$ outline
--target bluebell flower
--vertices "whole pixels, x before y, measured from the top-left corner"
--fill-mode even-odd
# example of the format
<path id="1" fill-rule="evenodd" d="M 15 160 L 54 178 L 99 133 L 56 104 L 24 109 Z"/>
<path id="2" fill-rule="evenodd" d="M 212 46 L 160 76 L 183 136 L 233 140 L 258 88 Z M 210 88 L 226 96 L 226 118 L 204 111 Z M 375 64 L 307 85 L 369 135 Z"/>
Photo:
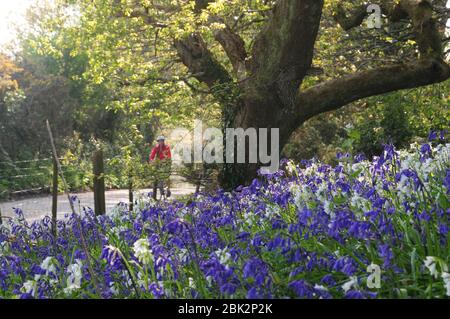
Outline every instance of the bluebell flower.
<path id="1" fill-rule="evenodd" d="M 431 144 L 425 143 L 420 147 L 420 151 L 422 155 L 422 159 L 428 158 L 432 153 L 432 149 L 430 145 Z"/>
<path id="2" fill-rule="evenodd" d="M 328 290 L 328 289 L 322 286 L 316 284 L 314 288 L 313 287 L 314 294 L 312 295 L 316 295 L 319 299 L 331 299 L 333 298 L 331 294 Z"/>
<path id="3" fill-rule="evenodd" d="M 384 262 L 383 266 L 386 268 L 388 268 L 392 265 L 391 263 L 393 258 L 393 254 L 391 248 L 386 244 L 380 244 L 382 245 L 378 245 L 378 252 L 381 258 L 383 258 Z"/>
<path id="4" fill-rule="evenodd" d="M 331 274 L 328 274 L 326 275 L 322 278 L 320 282 L 325 284 L 329 286 L 333 286 L 336 285 L 336 282 Z"/>
<path id="5" fill-rule="evenodd" d="M 356 155 L 354 161 L 355 163 L 359 163 L 368 159 L 366 157 L 363 153 L 360 153 Z"/>
<path id="6" fill-rule="evenodd" d="M 122 268 L 122 259 L 121 255 L 122 255 L 119 249 L 110 245 L 108 245 L 103 247 L 102 252 L 100 258 L 105 259 L 108 263 L 108 264 L 117 268 Z"/>
<path id="7" fill-rule="evenodd" d="M 298 297 L 311 298 L 313 297 L 313 289 L 303 280 L 297 280 L 290 282 L 287 286 L 294 291 Z"/>
<path id="8" fill-rule="evenodd" d="M 335 261 L 333 266 L 333 270 L 342 272 L 348 276 L 351 276 L 355 274 L 357 270 L 357 266 L 355 261 L 352 258 L 348 257 L 341 257 Z"/>
<path id="9" fill-rule="evenodd" d="M 165 225 L 164 230 L 165 230 L 170 234 L 175 234 L 180 232 L 187 228 L 187 223 L 183 220 L 179 218 L 178 218 L 174 220 Z"/>
<path id="10" fill-rule="evenodd" d="M 338 152 L 336 156 L 337 159 L 340 160 L 348 159 L 350 158 L 350 154 L 348 153 L 346 153 Z"/>
<path id="11" fill-rule="evenodd" d="M 220 288 L 220 292 L 223 294 L 231 295 L 235 293 L 237 289 L 237 285 L 236 285 L 232 283 L 224 283 Z"/>
<path id="12" fill-rule="evenodd" d="M 362 292 L 357 290 L 350 290 L 345 294 L 345 298 L 350 299 L 366 299 L 366 298 Z"/>
<path id="13" fill-rule="evenodd" d="M 261 260 L 259 258 L 253 257 L 246 261 L 246 262 L 243 268 L 243 277 L 246 279 L 252 278 L 255 280 L 255 284 L 259 286 L 265 284 L 266 277 L 268 274 L 268 266 Z"/>
<path id="14" fill-rule="evenodd" d="M 160 299 L 164 297 L 164 290 L 163 288 L 158 285 L 160 284 L 155 283 L 151 283 L 148 288 L 149 290 L 153 295 L 155 299 Z"/>
<path id="15" fill-rule="evenodd" d="M 251 287 L 247 293 L 246 299 L 260 299 L 264 298 L 264 296 L 257 287 Z"/>
<path id="16" fill-rule="evenodd" d="M 450 170 L 448 167 L 446 170 L 446 174 L 443 181 L 443 185 L 447 188 L 447 195 L 450 195 Z"/>
<path id="17" fill-rule="evenodd" d="M 430 131 L 429 135 L 428 136 L 428 141 L 431 141 L 429 142 L 436 140 L 437 138 L 437 133 L 438 135 L 437 131 Z"/>
<path id="18" fill-rule="evenodd" d="M 352 176 L 355 167 L 349 167 L 365 158 L 340 157 L 347 162 L 333 168 L 314 160 L 304 162 L 307 169 L 297 169 L 295 176 L 284 176 L 281 171 L 266 178 L 261 178 L 230 193 L 198 194 L 188 203 L 179 201 L 148 203 L 140 211 L 128 212 L 125 205 L 119 207 L 120 212 L 97 217 L 92 210 L 86 207 L 80 217 L 84 237 L 92 255 L 92 266 L 101 287 L 100 298 L 114 298 L 118 296 L 115 287 L 120 287 L 120 297 L 135 296 L 136 292 L 123 262 L 125 258 L 135 277 L 139 288 L 156 298 L 203 297 L 203 290 L 213 297 L 245 296 L 249 298 L 267 298 L 285 296 L 283 284 L 278 287 L 274 283 L 287 283 L 291 295 L 303 298 L 323 298 L 342 297 L 343 290 L 346 298 L 376 298 L 376 294 L 362 290 L 357 281 L 367 275 L 361 264 L 366 265 L 379 258 L 383 260 L 383 267 L 390 269 L 383 278 L 383 282 L 395 281 L 399 274 L 406 279 L 410 276 L 410 256 L 399 256 L 395 265 L 393 247 L 398 247 L 410 252 L 405 233 L 399 231 L 398 220 L 407 222 L 402 226 L 414 229 L 425 246 L 429 245 L 426 230 L 446 248 L 448 239 L 450 209 L 446 207 L 445 196 L 434 199 L 439 194 L 450 193 L 450 172 L 444 155 L 437 152 L 435 157 L 430 156 L 431 144 L 427 145 L 403 162 L 404 153 L 395 151 L 392 145 L 387 145 L 385 151 L 380 157 L 356 166 L 364 168 L 358 176 Z M 92 284 L 76 215 L 68 215 L 67 220 L 58 220 L 58 238 L 52 238 L 50 217 L 29 224 L 23 217 L 23 212 L 17 210 L 18 219 L 6 222 L 6 227 L 0 227 L 0 288 L 5 296 L 48 298 L 62 295 L 65 285 L 63 272 L 77 259 L 83 261 L 77 276 L 83 279 L 83 285 L 77 285 L 77 297 L 83 298 L 96 295 Z M 194 274 L 204 275 L 203 287 L 178 287 L 175 282 Z M 17 287 L 17 277 L 28 282 L 27 287 L 36 287 L 30 297 Z M 142 276 L 142 269 L 146 270 L 154 281 L 146 288 Z M 51 281 L 63 277 L 63 287 L 52 286 Z M 49 268 L 47 256 L 54 256 L 55 267 Z M 391 293 L 386 286 L 381 293 L 382 297 Z M 422 199 L 430 191 L 433 201 Z M 352 250 L 352 255 L 343 255 L 347 248 Z M 355 203 L 349 204 L 350 198 L 357 195 Z M 111 243 L 124 250 L 124 256 Z M 339 288 L 346 277 L 351 279 Z M 420 156 L 428 161 L 417 162 Z M 35 284 L 30 278 L 40 278 Z M 402 193 L 396 193 L 401 185 Z M 337 250 L 337 243 L 343 247 Z"/>
<path id="19" fill-rule="evenodd" d="M 75 195 L 71 195 L 70 198 L 71 202 L 75 204 L 79 204 L 80 202 L 78 196 Z"/>
<path id="20" fill-rule="evenodd" d="M 448 224 L 440 223 L 439 224 L 439 233 L 441 236 L 442 241 L 441 244 L 445 243 L 449 234 L 450 231 L 449 226 Z"/>

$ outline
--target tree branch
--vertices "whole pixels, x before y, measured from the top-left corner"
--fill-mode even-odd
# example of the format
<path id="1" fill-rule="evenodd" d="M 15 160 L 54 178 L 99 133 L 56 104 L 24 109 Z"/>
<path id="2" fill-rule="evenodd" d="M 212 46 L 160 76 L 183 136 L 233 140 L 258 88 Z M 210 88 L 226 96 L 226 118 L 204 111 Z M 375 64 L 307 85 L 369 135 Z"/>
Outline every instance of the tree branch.
<path id="1" fill-rule="evenodd" d="M 403 89 L 409 89 L 441 82 L 450 78 L 450 67 L 442 60 L 429 58 L 410 63 L 393 65 L 348 75 L 343 77 L 319 84 L 304 91 L 299 93 L 297 97 L 297 120 L 302 123 L 307 119 L 324 112 L 333 111 L 354 101 L 364 98 L 391 92 Z"/>
<path id="2" fill-rule="evenodd" d="M 207 47 L 202 37 L 198 33 L 194 33 L 185 38 L 175 40 L 175 46 L 180 57 L 184 65 L 188 67 L 189 71 L 200 81 L 206 83 L 211 89 L 214 85 L 232 82 L 232 78 L 225 69 L 214 57 Z"/>
<path id="3" fill-rule="evenodd" d="M 219 42 L 226 53 L 231 62 L 233 66 L 234 71 L 237 76 L 238 80 L 244 79 L 246 75 L 246 63 L 247 53 L 245 47 L 245 43 L 241 37 L 237 34 L 232 31 L 227 25 L 225 28 L 218 30 L 214 32 L 215 39 Z"/>
<path id="4" fill-rule="evenodd" d="M 205 42 L 199 34 L 195 33 L 187 37 L 175 41 L 175 46 L 183 63 L 189 70 L 193 77 L 194 77 L 199 81 L 207 84 L 215 98 L 224 106 L 231 106 L 234 95 L 233 91 L 235 86 L 232 78 L 225 68 L 219 63 L 208 49 Z"/>
<path id="5" fill-rule="evenodd" d="M 114 0 L 113 5 L 118 9 L 115 14 L 115 17 L 120 18 L 141 18 L 145 24 L 150 25 L 157 28 L 165 28 L 169 26 L 164 23 L 157 21 L 153 16 L 149 14 L 149 8 L 144 6 L 139 3 L 135 3 L 134 7 L 132 7 L 130 12 L 126 13 L 126 11 L 122 8 L 122 4 L 120 0 Z M 173 8 L 169 10 L 176 10 Z M 158 7 L 161 9 L 163 7 Z"/>
<path id="6" fill-rule="evenodd" d="M 197 13 L 201 13 L 201 11 L 207 8 L 209 4 L 210 3 L 215 1 L 213 0 L 195 0 L 194 12 Z"/>
<path id="7" fill-rule="evenodd" d="M 224 23 L 225 27 L 214 32 L 214 36 L 216 40 L 221 45 L 228 57 L 233 67 L 234 71 L 237 76 L 238 80 L 242 80 L 246 75 L 246 63 L 247 53 L 245 47 L 245 43 L 241 37 L 231 29 L 228 25 L 221 21 L 216 17 L 210 17 L 210 22 L 215 22 Z M 202 12 L 213 0 L 196 0 L 195 2 L 194 13 L 198 14 Z"/>
<path id="8" fill-rule="evenodd" d="M 411 20 L 420 52 L 422 56 L 441 57 L 443 49 L 442 46 L 442 37 L 437 27 L 436 21 L 433 17 L 433 6 L 429 0 L 401 0 L 399 5 L 403 11 L 407 13 Z"/>
<path id="9" fill-rule="evenodd" d="M 211 91 L 216 97 L 220 101 L 228 100 L 225 95 L 231 93 L 221 86 L 233 86 L 233 79 L 224 67 L 214 58 L 213 54 L 209 51 L 205 42 L 199 33 L 195 33 L 181 39 L 175 39 L 174 44 L 182 63 L 187 67 L 192 75 L 199 81 L 207 84 Z M 216 32 L 215 36 L 218 41 L 223 46 L 235 69 L 240 72 L 246 56 L 244 41 L 227 27 Z M 150 7 L 167 12 L 172 12 L 178 10 L 178 6 L 174 5 L 170 5 L 166 6 L 162 5 L 155 7 L 155 5 L 146 6 L 137 0 L 131 11 L 127 14 L 121 9 L 116 13 L 117 17 L 139 17 L 143 19 L 146 24 L 158 27 L 167 27 L 167 25 L 157 22 L 155 18 L 150 14 Z M 214 0 L 195 0 L 195 5 L 194 12 L 199 13 L 204 9 Z M 120 8 L 121 4 L 120 0 L 115 0 L 115 4 Z M 144 78 L 143 83 L 149 80 Z"/>
<path id="10" fill-rule="evenodd" d="M 367 5 L 363 5 L 359 6 L 352 12 L 347 16 L 347 15 L 343 6 L 340 2 L 336 7 L 333 13 L 333 16 L 336 22 L 346 31 L 361 25 L 367 15 Z"/>
<path id="11" fill-rule="evenodd" d="M 389 0 L 382 0 L 381 6 L 384 12 L 389 18 L 392 23 L 408 17 L 411 21 L 421 55 L 431 56 L 436 58 L 442 56 L 442 36 L 438 30 L 437 23 L 433 17 L 433 6 L 430 0 L 401 0 L 397 1 Z M 344 30 L 349 30 L 360 25 L 363 21 L 367 14 L 367 6 L 363 5 L 357 8 L 347 17 L 344 9 L 342 3 L 338 3 L 334 13 L 334 18 Z"/>
<path id="12" fill-rule="evenodd" d="M 420 53 L 420 59 L 413 62 L 396 64 L 375 69 L 352 74 L 317 85 L 297 94 L 297 105 L 295 109 L 298 122 L 302 122 L 315 115 L 325 112 L 334 110 L 359 99 L 403 89 L 414 88 L 444 81 L 450 78 L 450 66 L 443 60 L 442 38 L 432 14 L 433 8 L 429 0 L 402 0 L 394 2 L 390 0 L 384 0 L 382 4 L 391 19 L 399 19 L 407 16 L 411 21 Z M 359 13 L 355 13 L 352 19 L 345 18 L 345 14 L 341 12 L 337 17 L 348 19 L 340 22 L 344 28 L 353 27 L 359 24 L 362 17 L 355 18 Z"/>

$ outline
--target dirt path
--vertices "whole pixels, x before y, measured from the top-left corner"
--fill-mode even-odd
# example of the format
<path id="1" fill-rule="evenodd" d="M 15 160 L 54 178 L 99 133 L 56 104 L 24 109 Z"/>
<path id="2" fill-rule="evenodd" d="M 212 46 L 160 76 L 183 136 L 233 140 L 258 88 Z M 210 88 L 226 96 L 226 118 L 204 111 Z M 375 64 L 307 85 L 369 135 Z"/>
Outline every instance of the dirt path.
<path id="1" fill-rule="evenodd" d="M 23 211 L 26 219 L 30 221 L 43 218 L 47 215 L 51 216 L 51 208 L 52 198 L 49 194 L 48 196 L 43 196 L 19 200 L 4 202 L 0 202 L 0 209 L 2 213 L 2 216 L 14 216 L 14 208 L 21 208 Z M 120 202 L 128 203 L 128 190 L 110 190 L 105 193 L 107 213 Z M 174 198 L 178 198 L 181 196 L 192 194 L 195 190 L 195 186 L 185 183 L 183 183 L 171 188 L 172 196 Z M 70 212 L 70 206 L 66 195 L 58 195 L 58 218 L 64 218 L 64 215 Z M 74 193 L 70 195 L 76 195 L 80 201 L 81 207 L 93 207 L 94 205 L 93 192 L 87 192 L 85 193 Z M 143 189 L 136 192 L 138 193 L 147 194 L 153 191 L 149 189 Z"/>

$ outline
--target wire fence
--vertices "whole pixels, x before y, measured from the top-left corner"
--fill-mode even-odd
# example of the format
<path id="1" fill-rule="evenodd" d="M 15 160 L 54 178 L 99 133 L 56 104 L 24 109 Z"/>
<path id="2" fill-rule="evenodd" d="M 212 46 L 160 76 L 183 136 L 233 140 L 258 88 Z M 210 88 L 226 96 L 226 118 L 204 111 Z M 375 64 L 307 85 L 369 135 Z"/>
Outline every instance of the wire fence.
<path id="1" fill-rule="evenodd" d="M 0 199 L 5 199 L 15 195 L 30 193 L 49 193 L 52 182 L 52 174 L 53 158 L 41 158 L 43 159 L 38 159 L 14 161 L 6 161 L 0 162 Z"/>
<path id="2" fill-rule="evenodd" d="M 0 162 L 0 200 L 4 200 L 11 199 L 15 197 L 23 195 L 50 194 L 52 189 L 53 177 L 53 158 L 42 158 L 40 159 Z M 72 177 L 77 174 L 81 174 L 90 169 L 85 167 L 83 172 L 80 173 L 80 167 L 75 163 L 67 163 L 64 158 L 59 158 L 64 175 Z M 180 178 L 186 181 L 185 173 L 182 169 L 175 166 L 169 172 L 171 178 Z M 106 175 L 110 174 L 113 175 L 118 173 L 113 172 L 114 168 L 106 164 L 105 171 Z M 71 188 L 78 190 L 80 189 L 75 182 L 69 183 Z M 144 179 L 148 179 L 149 183 L 145 186 L 151 187 L 153 185 L 149 176 L 145 176 Z M 77 179 L 69 178 L 69 182 Z M 109 162 L 108 158 L 105 162 Z"/>

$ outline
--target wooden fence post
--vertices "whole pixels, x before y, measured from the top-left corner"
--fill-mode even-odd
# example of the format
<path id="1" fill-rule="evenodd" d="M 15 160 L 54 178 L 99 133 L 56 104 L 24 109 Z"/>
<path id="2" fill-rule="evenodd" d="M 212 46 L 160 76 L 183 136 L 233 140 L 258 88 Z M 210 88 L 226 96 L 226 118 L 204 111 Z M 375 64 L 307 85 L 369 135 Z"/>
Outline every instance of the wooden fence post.
<path id="1" fill-rule="evenodd" d="M 62 183 L 69 202 L 70 207 L 73 214 L 76 218 L 78 224 L 82 246 L 87 261 L 88 269 L 90 275 L 93 282 L 94 287 L 97 294 L 99 296 L 101 295 L 100 288 L 99 290 L 96 274 L 93 270 L 91 262 L 90 255 L 83 232 L 83 229 L 80 216 L 76 214 L 73 202 L 70 196 L 69 189 L 68 185 L 64 176 L 58 156 L 54 140 L 49 121 L 47 118 L 46 123 L 47 129 L 49 136 L 52 149 L 53 157 L 57 164 L 58 171 L 61 177 Z"/>
<path id="2" fill-rule="evenodd" d="M 106 213 L 105 196 L 104 168 L 103 155 L 103 150 L 96 150 L 94 153 L 92 158 L 93 162 L 93 169 L 94 179 L 93 183 L 94 193 L 94 201 L 95 211 L 96 215 L 102 215 Z"/>
<path id="3" fill-rule="evenodd" d="M 57 210 L 58 190 L 58 166 L 57 162 L 54 158 L 53 161 L 53 166 L 52 187 L 52 232 L 55 238 L 57 235 Z"/>
<path id="4" fill-rule="evenodd" d="M 130 212 L 133 211 L 134 205 L 133 188 L 132 178 L 133 177 L 129 176 L 129 183 L 128 187 L 129 197 L 129 210 Z"/>

